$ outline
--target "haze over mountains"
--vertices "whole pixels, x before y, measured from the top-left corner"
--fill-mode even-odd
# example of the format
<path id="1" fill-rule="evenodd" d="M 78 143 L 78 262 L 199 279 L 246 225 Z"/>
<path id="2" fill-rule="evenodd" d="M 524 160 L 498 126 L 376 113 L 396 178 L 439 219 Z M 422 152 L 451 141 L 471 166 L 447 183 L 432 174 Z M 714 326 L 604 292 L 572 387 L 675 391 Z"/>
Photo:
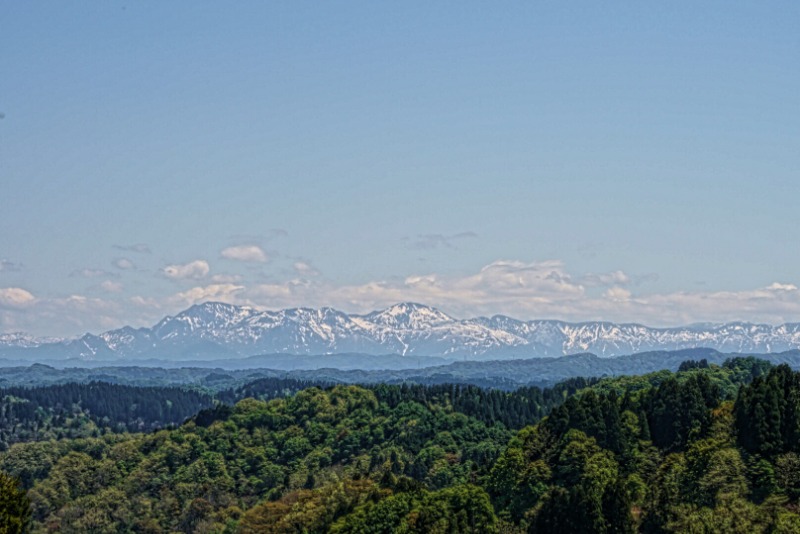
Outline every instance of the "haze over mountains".
<path id="1" fill-rule="evenodd" d="M 167 316 L 151 328 L 126 327 L 96 335 L 89 334 L 70 340 L 35 339 L 21 334 L 0 334 L 0 358 L 23 360 L 59 360 L 74 359 L 99 361 L 192 360 L 233 359 L 266 354 L 316 355 L 339 354 L 425 356 L 472 360 L 515 359 L 558 356 L 590 352 L 604 358 L 647 351 L 672 350 L 705 347 L 724 352 L 755 353 L 779 352 L 800 348 L 800 323 L 790 323 L 777 326 L 745 323 L 708 324 L 669 328 L 651 328 L 643 325 L 602 322 L 571 323 L 552 320 L 522 321 L 503 316 L 456 319 L 432 307 L 414 303 L 403 303 L 363 315 L 349 314 L 330 308 L 297 308 L 269 311 L 214 302 L 194 306 L 174 316 Z"/>

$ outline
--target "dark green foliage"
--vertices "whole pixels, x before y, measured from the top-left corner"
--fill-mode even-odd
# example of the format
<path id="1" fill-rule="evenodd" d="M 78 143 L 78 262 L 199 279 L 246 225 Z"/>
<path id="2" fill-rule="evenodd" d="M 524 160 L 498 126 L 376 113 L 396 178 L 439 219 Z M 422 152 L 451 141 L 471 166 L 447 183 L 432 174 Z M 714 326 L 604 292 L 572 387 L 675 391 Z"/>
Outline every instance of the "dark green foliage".
<path id="1" fill-rule="evenodd" d="M 364 386 L 373 390 L 379 400 L 393 407 L 407 401 L 451 407 L 455 411 L 460 412 L 489 424 L 500 423 L 509 428 L 519 428 L 536 422 L 549 413 L 552 408 L 562 403 L 567 397 L 597 381 L 580 378 L 575 378 L 558 384 L 552 388 L 525 387 L 509 392 L 492 389 L 484 389 L 470 385 L 446 384 L 430 386 L 416 384 Z"/>
<path id="2" fill-rule="evenodd" d="M 696 439 L 707 434 L 711 421 L 710 410 L 718 405 L 721 400 L 719 390 L 705 374 L 693 375 L 683 383 L 674 378 L 670 378 L 657 387 L 649 390 L 642 398 L 642 404 L 647 420 L 651 439 L 656 446 L 668 450 L 678 450 L 684 448 L 691 439 Z"/>
<path id="3" fill-rule="evenodd" d="M 543 424 L 554 434 L 558 436 L 564 435 L 570 429 L 577 429 L 596 439 L 601 446 L 616 453 L 620 453 L 626 448 L 626 443 L 631 437 L 626 434 L 621 423 L 621 413 L 620 400 L 614 391 L 599 394 L 589 389 L 582 395 L 570 397 L 565 403 L 553 409 L 551 415 Z"/>
<path id="4" fill-rule="evenodd" d="M 360 386 L 374 391 L 378 400 L 393 408 L 404 402 L 414 402 L 424 405 L 435 405 L 451 409 L 490 424 L 501 423 L 508 428 L 520 428 L 538 421 L 574 393 L 595 383 L 597 379 L 579 378 L 568 379 L 550 388 L 522 387 L 512 391 L 481 388 L 475 385 L 449 384 L 426 385 L 413 383 L 397 385 L 381 384 Z M 224 391 L 217 395 L 218 399 L 229 404 L 250 397 L 264 400 L 285 397 L 308 387 L 334 387 L 329 383 L 317 383 L 285 379 L 269 378 L 255 381 L 235 390 Z"/>
<path id="5" fill-rule="evenodd" d="M 751 356 L 747 357 L 741 357 L 729 358 L 723 363 L 722 367 L 732 372 L 734 381 L 738 383 L 751 383 L 755 378 L 767 374 L 773 366 L 769 361 Z"/>
<path id="6" fill-rule="evenodd" d="M 87 384 L 67 384 L 28 388 L 19 387 L 0 389 L 0 448 L 4 448 L 15 442 L 70 437 L 80 437 L 98 435 L 106 429 L 119 432 L 130 431 L 147 431 L 181 423 L 201 410 L 213 406 L 213 400 L 209 395 L 177 388 L 136 387 L 98 382 L 92 382 Z"/>
<path id="7" fill-rule="evenodd" d="M 14 534 L 27 532 L 31 521 L 31 516 L 30 501 L 25 492 L 20 486 L 19 481 L 0 471 L 0 533 L 9 534 Z"/>
<path id="8" fill-rule="evenodd" d="M 688 371 L 694 369 L 706 369 L 709 367 L 708 360 L 704 358 L 698 361 L 694 360 L 687 360 L 681 363 L 678 369 L 678 372 L 683 372 Z"/>
<path id="9" fill-rule="evenodd" d="M 286 397 L 308 388 L 313 387 L 331 387 L 336 384 L 326 381 L 316 381 L 300 380 L 289 378 L 284 378 L 268 377 L 251 381 L 240 387 L 221 391 L 214 396 L 223 403 L 233 404 L 239 400 L 246 398 L 257 398 L 263 400 L 268 400 Z"/>
<path id="10" fill-rule="evenodd" d="M 220 404 L 212 408 L 204 409 L 198 412 L 192 419 L 196 425 L 203 427 L 207 427 L 216 421 L 225 421 L 232 413 L 232 406 L 225 404 Z"/>
<path id="11" fill-rule="evenodd" d="M 495 463 L 487 485 L 499 514 L 535 532 L 658 532 L 671 531 L 792 532 L 800 523 L 796 500 L 800 494 L 800 455 L 787 451 L 773 462 L 760 457 L 750 457 L 735 447 L 737 422 L 732 401 L 723 402 L 721 392 L 736 380 L 743 385 L 759 375 L 752 361 L 742 358 L 743 369 L 730 361 L 726 368 L 687 365 L 679 375 L 659 374 L 639 380 L 634 377 L 604 381 L 568 399 L 535 427 L 522 430 Z M 791 382 L 786 370 L 775 369 L 764 381 L 781 387 L 787 399 L 794 393 L 785 385 Z M 745 389 L 756 390 L 763 387 L 757 377 L 751 386 L 743 386 L 742 398 L 747 398 Z M 782 427 L 763 436 L 785 435 Z M 783 493 L 790 502 L 775 500 Z M 616 394 L 624 384 L 622 397 Z"/>
<path id="12" fill-rule="evenodd" d="M 800 452 L 800 373 L 795 373 L 787 365 L 781 365 L 769 371 L 767 375 L 757 377 L 748 385 L 741 388 L 735 404 L 735 412 L 739 443 L 749 452 L 771 457 L 785 452 Z"/>

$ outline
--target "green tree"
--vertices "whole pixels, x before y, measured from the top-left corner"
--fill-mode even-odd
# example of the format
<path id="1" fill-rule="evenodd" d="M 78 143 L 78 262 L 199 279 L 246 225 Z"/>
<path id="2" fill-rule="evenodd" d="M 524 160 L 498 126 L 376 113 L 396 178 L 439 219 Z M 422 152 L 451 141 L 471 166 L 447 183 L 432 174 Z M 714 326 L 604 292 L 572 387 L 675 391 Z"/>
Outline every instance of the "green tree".
<path id="1" fill-rule="evenodd" d="M 30 502 L 24 490 L 22 489 L 18 480 L 0 471 L 0 533 L 5 534 L 13 534 L 27 532 L 29 528 L 31 520 L 31 511 Z"/>

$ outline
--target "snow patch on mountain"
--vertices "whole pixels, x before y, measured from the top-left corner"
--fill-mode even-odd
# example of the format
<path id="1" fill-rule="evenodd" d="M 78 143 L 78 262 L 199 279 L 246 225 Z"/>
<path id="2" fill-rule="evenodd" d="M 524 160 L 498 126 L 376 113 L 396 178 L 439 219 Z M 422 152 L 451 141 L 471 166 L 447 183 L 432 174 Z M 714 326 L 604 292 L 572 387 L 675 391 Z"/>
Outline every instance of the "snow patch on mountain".
<path id="1" fill-rule="evenodd" d="M 418 355 L 473 359 L 550 357 L 589 352 L 606 357 L 656 350 L 673 350 L 706 347 L 725 352 L 767 353 L 800 348 L 800 324 L 792 323 L 777 326 L 745 323 L 708 324 L 671 328 L 654 328 L 632 323 L 591 322 L 575 323 L 547 320 L 522 321 L 501 315 L 462 320 L 454 318 L 434 308 L 416 303 L 401 303 L 363 315 L 349 314 L 330 308 L 298 308 L 270 311 L 215 302 L 193 306 L 174 316 L 165 317 L 151 328 L 123 328 L 68 341 L 37 339 L 17 333 L 0 335 L 0 355 L 28 353 L 38 358 L 127 359 L 177 359 L 235 357 L 275 353 L 306 355 L 345 353 Z"/>

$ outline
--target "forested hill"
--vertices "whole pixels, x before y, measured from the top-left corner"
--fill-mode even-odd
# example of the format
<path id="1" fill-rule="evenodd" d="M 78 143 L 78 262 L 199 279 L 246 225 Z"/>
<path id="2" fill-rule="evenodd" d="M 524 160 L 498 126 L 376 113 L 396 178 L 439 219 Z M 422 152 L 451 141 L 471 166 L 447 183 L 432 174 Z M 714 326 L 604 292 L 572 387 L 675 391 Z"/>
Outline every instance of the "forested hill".
<path id="1" fill-rule="evenodd" d="M 504 401 L 468 387 L 399 386 L 307 388 L 291 396 L 267 401 L 247 397 L 231 407 L 211 410 L 178 428 L 143 434 L 108 433 L 98 437 L 14 444 L 0 456 L 0 469 L 23 481 L 31 504 L 34 531 L 91 532 L 659 532 L 800 532 L 800 375 L 785 366 L 772 367 L 755 359 L 738 359 L 719 366 L 700 361 L 686 362 L 678 373 L 661 372 L 643 376 L 600 380 L 563 391 L 548 416 L 515 432 L 500 421 L 539 394 L 519 394 Z M 246 390 L 253 396 L 275 396 L 275 385 L 261 384 Z"/>
<path id="2" fill-rule="evenodd" d="M 0 459 L 2 469 L 22 479 L 28 487 L 36 524 L 84 532 L 122 524 L 137 531 L 229 531 L 270 532 L 261 528 L 277 513 L 285 516 L 297 504 L 311 515 L 298 521 L 286 517 L 286 523 L 304 525 L 318 532 L 355 507 L 388 497 L 392 492 L 408 493 L 410 506 L 429 506 L 438 511 L 449 509 L 454 517 L 477 505 L 477 524 L 494 521 L 493 513 L 484 492 L 467 484 L 485 475 L 513 433 L 500 426 L 490 426 L 441 406 L 428 406 L 408 401 L 392 409 L 378 401 L 373 392 L 353 386 L 341 386 L 325 391 L 313 387 L 288 398 L 267 402 L 250 399 L 240 401 L 226 418 L 204 427 L 192 422 L 174 430 L 135 435 L 108 435 L 98 438 L 13 445 Z"/>
<path id="3" fill-rule="evenodd" d="M 209 395 L 179 388 L 135 387 L 97 382 L 86 384 L 66 384 L 27 388 L 19 387 L 0 389 L 0 451 L 15 442 L 98 435 L 105 432 L 146 431 L 181 423 L 201 410 L 212 406 L 214 400 Z"/>
<path id="4" fill-rule="evenodd" d="M 537 422 L 553 408 L 578 391 L 598 382 L 598 379 L 573 378 L 560 383 L 551 388 L 524 387 L 508 392 L 503 390 L 482 388 L 473 385 L 451 384 L 426 385 L 413 383 L 400 385 L 380 384 L 360 385 L 374 393 L 378 401 L 387 404 L 390 409 L 406 402 L 415 402 L 425 405 L 445 406 L 452 411 L 459 412 L 489 424 L 501 423 L 508 428 L 515 429 Z M 259 379 L 240 388 L 220 392 L 216 398 L 229 404 L 248 397 L 267 400 L 281 397 L 287 385 L 286 379 Z M 228 413 L 228 408 L 220 407 L 215 410 L 223 416 Z M 333 384 L 322 383 L 313 385 L 333 387 Z M 212 414 L 203 413 L 199 417 L 206 419 Z"/>
<path id="5" fill-rule="evenodd" d="M 710 349 L 698 348 L 684 350 L 648 352 L 610 358 L 603 358 L 587 353 L 559 357 L 496 361 L 459 361 L 444 365 L 431 365 L 425 358 L 395 358 L 406 361 L 401 365 L 395 364 L 375 369 L 376 362 L 351 355 L 349 364 L 336 369 L 343 356 L 320 356 L 305 358 L 282 356 L 264 356 L 249 362 L 247 368 L 231 369 L 217 366 L 220 362 L 197 367 L 166 368 L 152 367 L 105 367 L 85 368 L 75 367 L 59 368 L 38 364 L 22 367 L 3 367 L 0 371 L 0 387 L 33 387 L 51 384 L 82 383 L 97 381 L 147 387 L 192 387 L 214 392 L 237 388 L 262 378 L 292 379 L 309 383 L 392 384 L 412 383 L 425 384 L 471 384 L 486 388 L 513 390 L 526 386 L 551 387 L 562 381 L 577 377 L 596 377 L 646 374 L 661 370 L 676 371 L 684 360 L 706 360 L 711 364 L 723 365 L 725 361 L 753 355 L 720 352 Z M 800 350 L 780 353 L 761 354 L 754 356 L 776 365 L 786 363 L 795 369 L 800 369 Z M 290 359 L 293 363 L 292 370 L 281 370 Z M 360 362 L 369 369 L 352 369 Z"/>

